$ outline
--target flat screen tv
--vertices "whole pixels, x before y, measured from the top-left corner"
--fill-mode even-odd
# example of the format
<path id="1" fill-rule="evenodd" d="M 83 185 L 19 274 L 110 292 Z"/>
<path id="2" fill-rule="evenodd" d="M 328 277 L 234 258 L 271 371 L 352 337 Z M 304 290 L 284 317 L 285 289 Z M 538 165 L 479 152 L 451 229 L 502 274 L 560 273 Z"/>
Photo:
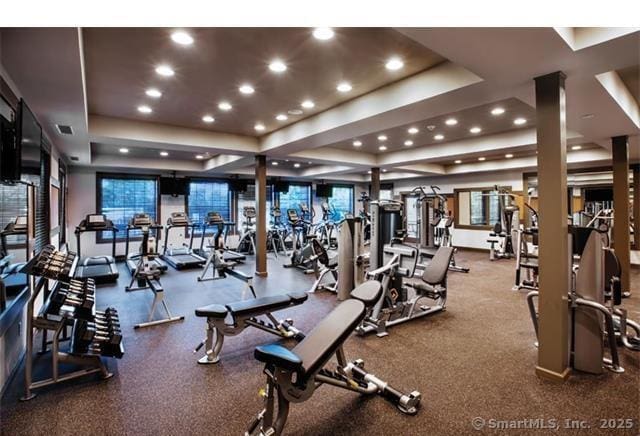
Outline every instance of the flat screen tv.
<path id="1" fill-rule="evenodd" d="M 233 180 L 229 180 L 229 190 L 232 192 L 246 192 L 247 190 L 248 184 L 248 180 L 231 179 Z"/>
<path id="2" fill-rule="evenodd" d="M 332 196 L 332 185 L 328 184 L 320 184 L 316 185 L 316 197 L 321 198 L 327 198 Z"/>
<path id="3" fill-rule="evenodd" d="M 27 105 L 24 100 L 20 100 L 16 118 L 15 125 L 12 129 L 9 124 L 6 124 L 6 119 L 2 123 L 2 135 L 0 157 L 2 162 L 0 166 L 0 176 L 3 180 L 12 181 L 20 181 L 22 164 L 22 150 L 26 148 L 40 148 L 42 136 L 42 130 L 34 115 Z"/>
<path id="4" fill-rule="evenodd" d="M 604 187 L 602 188 L 585 188 L 585 201 L 588 202 L 611 201 L 613 201 L 613 188 Z"/>
<path id="5" fill-rule="evenodd" d="M 274 191 L 277 193 L 289 192 L 289 182 L 277 181 L 273 183 Z"/>
<path id="6" fill-rule="evenodd" d="M 176 197 L 182 195 L 188 195 L 189 187 L 188 179 L 184 178 L 162 177 L 160 180 L 160 193 L 163 195 L 170 195 Z"/>

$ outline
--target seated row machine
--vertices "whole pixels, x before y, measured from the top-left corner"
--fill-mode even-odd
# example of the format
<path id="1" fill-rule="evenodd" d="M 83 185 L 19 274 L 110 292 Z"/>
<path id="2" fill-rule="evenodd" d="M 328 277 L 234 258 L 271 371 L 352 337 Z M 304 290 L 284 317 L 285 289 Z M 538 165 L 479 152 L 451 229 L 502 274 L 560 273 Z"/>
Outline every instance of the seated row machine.
<path id="1" fill-rule="evenodd" d="M 388 399 L 396 405 L 401 412 L 412 415 L 417 413 L 422 394 L 416 391 L 405 394 L 392 387 L 386 382 L 364 370 L 364 362 L 359 359 L 349 363 L 346 358 L 343 345 L 346 340 L 365 317 L 367 311 L 382 295 L 382 286 L 377 281 L 368 281 L 359 286 L 351 292 L 351 299 L 341 303 L 325 318 L 298 344 L 291 350 L 275 344 L 256 347 L 254 355 L 258 361 L 265 363 L 264 373 L 267 377 L 267 384 L 264 397 L 264 407 L 250 425 L 246 435 L 282 435 L 291 403 L 300 403 L 309 399 L 318 388 L 324 384 L 328 384 L 365 395 L 378 394 Z M 327 365 L 334 355 L 337 361 L 336 367 Z"/>

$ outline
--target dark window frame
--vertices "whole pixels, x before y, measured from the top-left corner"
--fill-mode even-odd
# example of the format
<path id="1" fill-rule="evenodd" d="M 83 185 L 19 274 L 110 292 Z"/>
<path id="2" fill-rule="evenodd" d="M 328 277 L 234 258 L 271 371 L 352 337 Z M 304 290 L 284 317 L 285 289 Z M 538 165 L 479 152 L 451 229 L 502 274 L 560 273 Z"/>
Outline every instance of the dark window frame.
<path id="1" fill-rule="evenodd" d="M 102 179 L 141 180 L 154 180 L 156 184 L 156 215 L 155 219 L 156 223 L 162 225 L 161 208 L 161 196 L 159 186 L 160 175 L 136 174 L 120 173 L 98 172 L 96 174 L 96 213 L 102 213 L 102 198 L 101 183 Z M 102 232 L 95 232 L 96 244 L 113 244 L 111 239 L 102 237 Z M 125 242 L 126 238 L 125 232 L 118 232 L 116 238 L 116 243 Z M 142 241 L 141 237 L 131 236 L 128 241 Z M 160 240 L 162 236 L 162 232 L 158 232 Z"/>
<path id="2" fill-rule="evenodd" d="M 194 182 L 199 183 L 225 183 L 229 186 L 232 180 L 233 179 L 198 177 L 193 177 L 189 179 L 189 184 Z M 229 189 L 229 221 L 236 222 L 235 216 L 237 207 L 237 194 Z M 189 205 L 189 197 L 191 194 L 191 187 L 189 187 L 189 195 L 184 195 L 185 207 L 185 212 L 190 218 Z M 205 233 L 205 237 L 214 235 L 214 230 L 211 228 L 209 232 Z M 190 229 L 186 230 L 185 237 L 190 238 Z M 195 236 L 201 237 L 201 233 L 196 232 Z"/>

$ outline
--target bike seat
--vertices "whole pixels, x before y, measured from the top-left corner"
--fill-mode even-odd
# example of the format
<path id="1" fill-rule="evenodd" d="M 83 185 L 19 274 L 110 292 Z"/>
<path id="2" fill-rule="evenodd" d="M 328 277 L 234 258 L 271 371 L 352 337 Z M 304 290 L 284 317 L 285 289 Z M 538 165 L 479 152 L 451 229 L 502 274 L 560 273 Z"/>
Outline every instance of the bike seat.
<path id="1" fill-rule="evenodd" d="M 279 368 L 280 368 L 292 371 L 302 371 L 302 360 L 295 354 L 289 350 L 277 344 L 257 346 L 254 352 L 254 356 L 257 360 L 268 364 L 272 364 Z"/>

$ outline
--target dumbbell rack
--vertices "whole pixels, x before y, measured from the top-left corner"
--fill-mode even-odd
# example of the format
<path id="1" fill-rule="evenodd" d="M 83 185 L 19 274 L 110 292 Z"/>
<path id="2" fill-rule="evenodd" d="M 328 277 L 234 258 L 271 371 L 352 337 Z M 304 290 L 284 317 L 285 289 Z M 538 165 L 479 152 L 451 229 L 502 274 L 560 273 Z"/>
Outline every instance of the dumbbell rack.
<path id="1" fill-rule="evenodd" d="M 80 280 L 72 279 L 79 259 L 75 253 L 57 251 L 52 245 L 48 245 L 22 268 L 21 272 L 28 274 L 30 297 L 27 306 L 27 328 L 25 368 L 25 393 L 21 400 L 26 401 L 36 396 L 33 390 L 99 372 L 104 380 L 114 375 L 109 372 L 101 357 L 106 356 L 120 358 L 124 353 L 115 309 L 110 308 L 105 312 L 96 311 L 94 296 L 95 287 L 92 279 Z M 51 377 L 33 381 L 34 365 L 34 341 L 39 331 L 42 335 L 41 355 L 51 350 Z M 61 364 L 70 364 L 82 368 L 67 372 L 62 372 Z M 71 342 L 65 351 L 61 351 L 61 342 Z M 52 339 L 48 340 L 49 332 L 52 332 Z"/>

